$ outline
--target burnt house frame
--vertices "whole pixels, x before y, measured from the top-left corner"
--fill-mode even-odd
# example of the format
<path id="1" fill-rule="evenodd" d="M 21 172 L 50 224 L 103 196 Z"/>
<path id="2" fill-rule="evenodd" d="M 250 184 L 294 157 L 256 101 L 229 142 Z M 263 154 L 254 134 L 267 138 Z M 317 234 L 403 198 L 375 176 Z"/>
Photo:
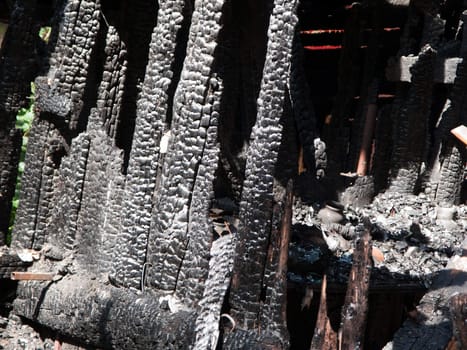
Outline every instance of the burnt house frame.
<path id="1" fill-rule="evenodd" d="M 450 129 L 465 122 L 465 45 L 462 8 L 457 2 L 412 1 L 407 10 L 398 50 L 388 67 L 387 80 L 395 84 L 393 104 L 381 109 L 373 127 L 381 77 L 379 46 L 384 25 L 382 11 L 393 6 L 381 1 L 349 5 L 331 120 L 324 119 L 310 100 L 311 89 L 297 17 L 312 2 L 291 0 L 207 0 L 114 1 L 104 0 L 18 0 L 13 3 L 0 63 L 0 243 L 5 243 L 21 145 L 21 133 L 15 129 L 16 113 L 26 103 L 31 81 L 35 84 L 35 118 L 30 132 L 20 197 L 10 250 L 41 252 L 31 265 L 11 260 L 3 275 L 24 268 L 31 273 L 49 273 L 54 277 L 48 281 L 19 281 L 11 310 L 25 321 L 51 330 L 66 342 L 94 348 L 163 349 L 285 349 L 290 345 L 287 324 L 287 260 L 291 226 L 293 195 L 323 202 L 332 197 L 363 207 L 381 192 L 407 195 L 423 191 L 442 209 L 461 203 L 464 178 L 465 146 L 450 136 Z M 367 294 L 361 300 L 346 299 L 346 306 L 361 303 L 363 318 L 357 333 L 343 322 L 345 345 L 350 349 L 364 337 Z M 362 261 L 369 262 L 369 225 L 357 225 L 356 242 Z M 438 83 L 449 85 L 439 123 L 433 123 L 439 102 L 433 91 Z M 439 13 L 451 5 L 459 31 L 446 33 L 447 21 Z M 364 18 L 371 29 L 362 65 L 360 55 Z M 52 27 L 48 43 L 41 42 L 37 34 L 44 23 Z M 451 324 L 439 335 L 441 343 L 448 341 L 453 333 Z M 367 276 L 367 264 L 356 265 L 356 273 Z M 357 111 L 349 132 L 348 115 L 352 109 Z M 405 337 L 403 328 L 394 343 Z M 369 285 L 350 285 L 367 290 Z M 211 221 L 218 220 L 217 231 Z"/>

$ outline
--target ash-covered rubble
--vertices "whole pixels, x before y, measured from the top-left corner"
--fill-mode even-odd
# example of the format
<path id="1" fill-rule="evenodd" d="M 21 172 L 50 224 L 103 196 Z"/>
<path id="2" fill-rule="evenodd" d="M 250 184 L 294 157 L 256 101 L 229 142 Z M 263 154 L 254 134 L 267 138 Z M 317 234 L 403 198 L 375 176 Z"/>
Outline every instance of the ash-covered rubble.
<path id="1" fill-rule="evenodd" d="M 48 337 L 43 338 L 35 329 L 28 325 L 23 323 L 19 317 L 14 315 L 10 315 L 9 319 L 7 318 L 0 317 L 0 349 L 11 350 L 26 350 L 30 349 L 45 350 L 50 350 L 54 349 L 54 341 Z"/>
<path id="2" fill-rule="evenodd" d="M 350 205 L 342 208 L 343 221 L 339 223 L 323 223 L 318 213 L 325 206 L 317 203 L 306 203 L 297 198 L 294 204 L 292 227 L 292 237 L 289 254 L 289 270 L 288 277 L 290 281 L 302 284 L 314 284 L 320 282 L 323 273 L 328 274 L 328 281 L 340 284 L 346 284 L 352 261 L 353 239 L 357 225 L 362 222 L 362 217 L 368 217 L 372 223 L 371 232 L 373 251 L 373 266 L 371 278 L 372 287 L 412 285 L 428 289 L 438 271 L 444 268 L 451 256 L 459 254 L 467 225 L 467 207 L 463 205 L 446 208 L 439 207 L 427 198 L 426 194 L 414 195 L 402 195 L 395 193 L 386 193 L 378 195 L 371 204 L 362 208 L 354 208 Z"/>

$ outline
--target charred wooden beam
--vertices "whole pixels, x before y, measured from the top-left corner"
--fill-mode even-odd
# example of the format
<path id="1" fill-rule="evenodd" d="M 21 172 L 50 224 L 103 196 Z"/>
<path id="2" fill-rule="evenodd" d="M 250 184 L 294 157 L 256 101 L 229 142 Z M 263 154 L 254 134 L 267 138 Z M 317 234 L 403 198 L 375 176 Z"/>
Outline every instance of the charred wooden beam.
<path id="1" fill-rule="evenodd" d="M 466 50 L 461 49 L 461 60 L 456 69 L 454 82 L 450 93 L 439 118 L 435 132 L 435 136 L 433 148 L 433 156 L 429 163 L 430 173 L 429 183 L 427 185 L 432 194 L 431 198 L 435 199 L 440 206 L 450 206 L 459 202 L 461 185 L 464 178 L 464 170 L 466 159 L 465 146 L 454 139 L 450 132 L 457 125 L 467 123 L 465 102 L 467 85 L 467 63 L 465 60 L 467 54 Z M 464 26 L 462 46 L 467 45 L 467 28 Z M 464 24 L 467 17 L 467 13 L 464 11 L 463 15 Z"/>
<path id="2" fill-rule="evenodd" d="M 138 295 L 128 290 L 101 284 L 98 280 L 92 280 L 85 277 L 76 275 L 72 277 L 66 277 L 58 282 L 23 282 L 18 297 L 14 302 L 15 312 L 22 316 L 56 331 L 63 335 L 79 340 L 79 344 L 107 349 L 121 348 L 134 349 L 189 349 L 194 339 L 194 325 L 196 314 L 192 311 L 186 311 L 182 310 L 174 313 L 170 311 L 168 301 L 162 302 L 150 295 Z"/>
<path id="3" fill-rule="evenodd" d="M 118 244 L 120 252 L 116 257 L 116 261 L 113 267 L 113 277 L 117 283 L 126 286 L 137 286 L 141 283 L 139 279 L 145 259 L 145 253 L 151 221 L 153 202 L 153 194 L 161 169 L 165 151 L 160 148 L 164 133 L 167 133 L 170 125 L 170 101 L 173 97 L 172 87 L 176 83 L 175 78 L 180 75 L 181 65 L 176 63 L 183 59 L 180 48 L 186 38 L 177 43 L 177 39 L 183 37 L 191 18 L 191 7 L 186 0 L 179 1 L 160 1 L 159 6 L 157 24 L 154 29 L 149 47 L 149 59 L 140 99 L 138 103 L 133 142 L 131 150 L 122 205 L 124 210 L 130 214 L 122 217 L 122 232 L 118 239 Z"/>
<path id="4" fill-rule="evenodd" d="M 0 167 L 1 171 L 0 180 L 0 247 L 6 243 L 6 239 L 10 224 L 10 218 L 12 205 L 15 189 L 17 173 L 17 169 L 20 156 L 21 144 L 22 139 L 20 130 L 15 130 L 14 127 L 9 127 L 4 123 L 0 129 Z M 7 126 L 4 130 L 3 126 Z"/>
<path id="5" fill-rule="evenodd" d="M 274 206 L 273 213 L 272 227 L 268 245 L 268 252 L 263 275 L 264 300 L 261 307 L 259 317 L 259 328 L 268 330 L 277 334 L 280 334 L 282 339 L 288 339 L 287 324 L 287 275 L 288 257 L 291 228 L 293 201 L 293 187 L 292 180 L 289 180 L 283 194 L 283 199 Z M 281 223 L 275 223 L 274 216 Z"/>
<path id="6" fill-rule="evenodd" d="M 452 297 L 460 293 L 464 293 L 467 287 L 467 239 L 462 244 L 462 251 L 461 255 L 454 255 L 449 262 L 445 269 L 441 270 L 434 281 L 428 293 L 424 295 L 416 310 L 416 317 L 411 319 L 407 319 L 395 335 L 393 341 L 385 346 L 385 350 L 399 349 L 403 350 L 407 349 L 416 350 L 426 349 L 429 344 L 429 348 L 443 349 L 447 346 L 453 335 L 453 324 L 451 320 L 456 321 L 457 314 L 451 314 L 450 309 L 450 301 Z"/>
<path id="7" fill-rule="evenodd" d="M 338 339 L 338 335 L 337 331 L 333 330 L 328 316 L 327 297 L 327 277 L 325 273 L 322 280 L 320 301 L 317 319 L 312 340 L 310 350 L 317 350 L 321 349 L 326 350 L 333 350 L 337 349 Z"/>
<path id="8" fill-rule="evenodd" d="M 269 39 L 260 92 L 258 99 L 258 108 L 257 119 L 252 131 L 251 142 L 247 154 L 246 172 L 240 207 L 240 216 L 241 224 L 236 242 L 235 261 L 230 294 L 231 313 L 240 328 L 247 329 L 254 329 L 258 327 L 262 291 L 265 286 L 264 273 L 272 221 L 274 201 L 278 201 L 273 194 L 275 169 L 282 136 L 282 127 L 280 123 L 283 115 L 286 91 L 285 83 L 289 77 L 289 65 L 293 39 L 297 19 L 295 15 L 296 2 L 276 0 L 270 19 L 268 34 Z"/>
<path id="9" fill-rule="evenodd" d="M 48 243 L 55 245 L 59 244 L 74 251 L 77 263 L 81 269 L 86 270 L 90 273 L 109 273 L 116 254 L 115 248 L 120 230 L 121 203 L 124 183 L 124 177 L 121 173 L 123 162 L 123 151 L 117 148 L 102 127 L 97 126 L 94 130 L 81 134 L 73 140 L 70 156 L 63 158 L 63 165 L 64 184 L 69 186 L 66 175 L 75 166 L 76 172 L 70 178 L 74 178 L 75 191 L 71 192 L 75 196 L 70 198 L 70 203 L 79 203 L 80 207 L 78 213 L 72 207 L 68 214 L 73 216 L 73 222 L 69 217 L 69 222 L 60 222 L 55 224 L 58 232 L 68 233 L 63 243 L 53 238 L 53 232 Z M 91 118 L 99 118 L 95 113 Z M 70 163 L 74 157 L 77 161 Z"/>
<path id="10" fill-rule="evenodd" d="M 363 347 L 367 320 L 368 306 L 368 296 L 369 292 L 372 252 L 370 240 L 370 231 L 371 225 L 369 221 L 364 221 L 364 227 L 356 241 L 356 246 L 354 252 L 347 290 L 345 300 L 342 311 L 342 316 L 341 327 L 339 333 L 339 349 L 359 349 Z"/>
<path id="11" fill-rule="evenodd" d="M 27 97 L 30 93 L 30 83 L 34 78 L 39 68 L 36 61 L 36 46 L 38 39 L 39 24 L 35 16 L 36 0 L 19 0 L 15 2 L 0 53 L 0 167 L 1 171 L 0 176 L 0 245 L 4 244 L 10 221 L 11 204 L 14 195 L 21 144 L 21 132 L 15 129 L 16 116 L 20 108 L 28 105 Z"/>
<path id="12" fill-rule="evenodd" d="M 195 332 L 196 334 L 193 349 L 216 349 L 221 338 L 221 317 L 235 323 L 229 325 L 228 329 L 234 331 L 236 326 L 235 321 L 227 314 L 222 314 L 224 300 L 228 294 L 228 289 L 230 285 L 230 277 L 232 272 L 234 257 L 234 246 L 232 234 L 228 234 L 217 239 L 212 244 L 211 251 L 211 258 L 209 262 L 209 273 L 205 285 L 203 295 L 199 301 L 199 310 L 195 325 Z"/>
<path id="13" fill-rule="evenodd" d="M 397 121 L 392 160 L 391 183 L 389 190 L 407 194 L 413 193 L 420 174 L 420 168 L 426 154 L 426 147 L 428 143 L 428 120 L 432 97 L 434 62 L 436 51 L 441 39 L 441 35 L 444 30 L 444 21 L 438 16 L 432 16 L 425 13 L 422 39 L 420 38 L 422 47 L 417 64 L 412 69 L 416 77 L 408 89 L 407 94 Z"/>
<path id="14" fill-rule="evenodd" d="M 160 185 L 155 198 L 151 228 L 148 241 L 147 262 L 152 265 L 148 277 L 148 284 L 158 290 L 169 291 L 176 291 L 178 297 L 189 305 L 195 304 L 203 292 L 203 285 L 206 280 L 210 246 L 212 241 L 211 225 L 207 214 L 213 197 L 213 181 L 218 161 L 219 147 L 217 141 L 217 129 L 223 86 L 222 77 L 219 73 L 219 62 L 217 58 L 223 7 L 230 6 L 223 1 L 211 2 L 205 5 L 202 1 L 196 1 L 191 23 L 186 55 L 180 79 L 173 100 L 173 111 L 167 155 L 162 166 Z"/>
<path id="15" fill-rule="evenodd" d="M 99 1 L 68 1 L 64 7 L 57 7 L 59 21 L 54 24 L 51 43 L 54 49 L 50 56 L 47 76 L 37 77 L 36 113 L 39 117 L 34 120 L 30 133 L 20 196 L 20 204 L 18 210 L 18 219 L 15 225 L 13 245 L 19 247 L 40 249 L 47 239 L 46 229 L 48 225 L 54 201 L 57 200 L 54 185 L 61 159 L 69 150 L 71 137 L 83 123 L 81 113 L 89 99 L 85 98 L 85 91 L 89 89 L 87 78 L 92 56 L 100 26 L 101 11 Z"/>
<path id="16" fill-rule="evenodd" d="M 329 173 L 334 176 L 345 170 L 347 155 L 347 147 L 350 137 L 348 130 L 345 126 L 347 116 L 350 110 L 354 98 L 358 93 L 358 78 L 360 74 L 360 67 L 357 62 L 359 58 L 359 51 L 362 39 L 363 24 L 361 7 L 359 3 L 354 3 L 351 8 L 349 17 L 346 24 L 345 35 L 343 41 L 343 50 L 341 54 L 339 62 L 338 89 L 333 106 L 330 119 L 326 121 L 323 131 L 323 136 L 324 140 L 328 145 Z"/>

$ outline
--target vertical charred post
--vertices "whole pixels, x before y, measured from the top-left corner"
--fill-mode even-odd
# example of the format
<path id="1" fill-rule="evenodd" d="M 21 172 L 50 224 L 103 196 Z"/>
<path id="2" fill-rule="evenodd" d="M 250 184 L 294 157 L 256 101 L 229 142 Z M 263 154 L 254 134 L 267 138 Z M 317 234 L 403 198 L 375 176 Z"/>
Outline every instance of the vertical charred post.
<path id="1" fill-rule="evenodd" d="M 289 67 L 292 51 L 292 45 L 297 19 L 295 15 L 296 3 L 278 0 L 274 2 L 274 7 L 271 15 L 268 33 L 269 38 L 260 93 L 258 99 L 258 109 L 256 123 L 252 130 L 251 141 L 247 154 L 246 170 L 240 207 L 240 215 L 241 225 L 236 241 L 235 261 L 230 296 L 231 314 L 237 321 L 238 327 L 245 329 L 254 329 L 259 326 L 259 318 L 261 297 L 264 292 L 264 272 L 273 216 L 273 206 L 276 199 L 273 192 L 278 155 L 281 146 L 282 132 L 281 120 L 283 116 L 289 76 Z"/>
<path id="2" fill-rule="evenodd" d="M 149 60 L 140 98 L 138 102 L 137 113 L 134 135 L 127 172 L 123 203 L 123 210 L 128 214 L 122 217 L 122 232 L 117 243 L 119 254 L 115 256 L 116 260 L 113 276 L 117 283 L 127 286 L 139 287 L 141 273 L 146 257 L 147 239 L 149 232 L 152 214 L 154 192 L 157 180 L 166 150 L 161 150 L 160 146 L 164 133 L 169 131 L 171 110 L 169 108 L 173 93 L 171 89 L 180 74 L 184 51 L 180 46 L 184 46 L 191 16 L 190 3 L 186 0 L 177 1 L 161 1 L 159 5 L 157 24 L 154 29 L 149 47 Z"/>
<path id="3" fill-rule="evenodd" d="M 457 67 L 453 84 L 439 119 L 437 127 L 435 131 L 434 150 L 434 159 L 432 160 L 430 178 L 428 186 L 431 192 L 432 197 L 441 206 L 449 206 L 459 203 L 460 197 L 461 184 L 464 179 L 464 166 L 466 161 L 465 146 L 455 139 L 450 132 L 456 126 L 467 123 L 465 102 L 467 85 L 467 66 L 466 62 L 467 54 L 467 36 L 466 38 L 467 30 L 465 23 L 467 17 L 467 13 L 464 12 L 462 16 L 464 27 L 462 42 L 459 55 L 463 59 Z"/>
<path id="4" fill-rule="evenodd" d="M 218 162 L 219 149 L 217 135 L 221 97 L 224 89 L 222 76 L 219 72 L 217 57 L 220 33 L 224 9 L 226 5 L 224 1 L 203 2 L 195 1 L 185 59 L 179 82 L 173 99 L 173 110 L 171 130 L 167 153 L 162 169 L 160 184 L 155 201 L 148 245 L 147 261 L 151 266 L 148 282 L 154 289 L 172 292 L 188 306 L 193 306 L 202 295 L 207 272 L 212 235 L 208 213 L 214 193 L 213 189 L 214 177 Z"/>
<path id="5" fill-rule="evenodd" d="M 359 175 L 366 175 L 369 170 L 371 141 L 373 138 L 373 128 L 369 127 L 372 121 L 368 119 L 376 119 L 376 112 L 371 116 L 371 109 L 377 109 L 377 101 L 379 77 L 377 70 L 377 66 L 380 53 L 380 45 L 382 29 L 382 21 L 383 1 L 379 0 L 371 3 L 368 16 L 369 28 L 371 30 L 366 51 L 362 72 L 362 80 L 360 88 L 360 96 L 355 118 L 352 127 L 352 133 L 349 154 L 348 164 L 350 169 L 356 169 Z"/>
<path id="6" fill-rule="evenodd" d="M 342 332 L 339 348 L 349 350 L 362 348 L 364 343 L 365 331 L 367 321 L 369 286 L 370 284 L 371 260 L 372 251 L 370 239 L 370 232 L 371 224 L 368 219 L 364 219 L 364 226 L 356 240 L 356 245 L 353 257 L 352 268 L 350 272 L 348 285 L 342 312 L 342 319 L 340 332 Z"/>
<path id="7" fill-rule="evenodd" d="M 325 126 L 323 133 L 323 137 L 328 146 L 329 172 L 331 176 L 335 176 L 345 169 L 347 157 L 347 147 L 350 137 L 348 125 L 347 116 L 350 111 L 352 102 L 358 91 L 358 84 L 360 72 L 360 67 L 358 63 L 361 40 L 361 35 L 363 27 L 363 12 L 360 3 L 353 3 L 345 28 L 345 35 L 343 41 L 343 48 L 339 62 L 338 88 L 332 110 L 331 119 Z"/>
<path id="8" fill-rule="evenodd" d="M 27 106 L 27 97 L 30 93 L 30 83 L 37 73 L 38 67 L 36 53 L 36 45 L 38 40 L 39 24 L 35 17 L 36 1 L 29 0 L 15 2 L 11 15 L 8 30 L 5 37 L 1 53 L 0 68 L 0 166 L 1 170 L 0 177 L 0 245 L 4 245 L 10 218 L 11 205 L 15 190 L 17 171 L 21 147 L 21 132 L 15 128 L 16 115 L 21 107 Z"/>
<path id="9" fill-rule="evenodd" d="M 465 321 L 467 318 L 467 293 L 460 293 L 451 297 L 449 304 L 453 325 L 453 334 L 455 339 L 457 343 L 457 347 L 461 349 L 467 347 L 467 324 Z"/>
<path id="10" fill-rule="evenodd" d="M 408 135 L 405 137 L 399 137 L 395 145 L 395 155 L 393 173 L 393 179 L 389 190 L 400 193 L 409 194 L 414 193 L 425 151 L 427 132 L 427 117 L 431 103 L 431 96 L 433 77 L 434 51 L 428 46 L 424 51 L 419 54 L 419 58 L 416 64 L 413 68 L 414 77 L 410 89 L 406 107 L 400 116 L 402 124 L 405 124 L 408 132 L 398 135 Z"/>
<path id="11" fill-rule="evenodd" d="M 220 54 L 224 57 L 223 71 L 225 71 L 224 90 L 221 106 L 221 113 L 222 117 L 219 122 L 220 161 L 215 186 L 216 197 L 230 197 L 236 205 L 240 202 L 245 174 L 246 153 L 250 140 L 251 131 L 256 119 L 257 108 L 256 101 L 259 93 L 265 57 L 267 40 L 267 28 L 272 5 L 270 1 L 263 0 L 254 2 L 243 0 L 232 3 L 231 10 L 224 13 L 225 24 L 221 33 L 222 46 Z"/>
<path id="12" fill-rule="evenodd" d="M 148 45 L 130 48 L 133 39 L 139 42 L 146 40 L 153 28 L 155 20 L 154 4 L 138 2 L 131 11 L 132 17 L 127 16 L 128 2 L 124 1 L 115 4 L 103 3 L 101 23 L 100 39 L 96 47 L 97 52 L 94 70 L 101 73 L 96 77 L 89 73 L 88 82 L 98 78 L 97 90 L 89 89 L 96 94 L 88 103 L 95 102 L 87 113 L 87 130 L 77 137 L 89 137 L 90 143 L 77 228 L 75 249 L 79 266 L 84 270 L 95 273 L 111 273 L 115 258 L 121 252 L 115 248 L 121 231 L 121 214 L 125 177 L 122 173 L 124 169 L 124 155 L 130 152 L 129 146 L 122 149 L 119 143 L 120 133 L 127 118 L 134 119 L 136 111 L 128 100 L 135 99 L 139 89 L 136 76 L 141 75 L 141 62 L 147 61 Z M 135 63 L 135 57 L 139 57 L 140 62 Z"/>
<path id="13" fill-rule="evenodd" d="M 49 224 L 51 211 L 54 206 L 55 195 L 54 184 L 58 178 L 60 165 L 63 156 L 68 153 L 72 136 L 77 134 L 83 108 L 86 108 L 85 92 L 87 85 L 87 77 L 92 55 L 100 25 L 100 18 L 101 14 L 99 1 L 80 1 L 74 0 L 68 2 L 63 9 L 62 20 L 54 30 L 60 31 L 56 37 L 55 45 L 49 59 L 49 69 L 46 76 L 38 77 L 35 82 L 36 86 L 36 116 L 31 129 L 20 196 L 20 204 L 18 210 L 18 219 L 15 225 L 15 237 L 13 242 L 16 246 L 41 248 L 46 239 L 46 229 Z M 75 204 L 76 209 L 80 206 Z"/>
<path id="14" fill-rule="evenodd" d="M 418 54 L 418 60 L 412 67 L 412 83 L 407 92 L 406 98 L 397 122 L 397 131 L 394 135 L 399 137 L 395 140 L 392 160 L 391 183 L 389 190 L 405 194 L 410 194 L 416 191 L 419 180 L 422 162 L 426 160 L 428 140 L 429 136 L 428 131 L 428 118 L 431 106 L 434 76 L 434 66 L 436 54 L 444 29 L 444 22 L 437 13 L 437 7 L 433 5 L 434 7 L 427 9 L 423 16 L 423 30 L 421 34 L 420 45 L 421 49 Z"/>
<path id="15" fill-rule="evenodd" d="M 293 50 L 290 71 L 290 83 L 289 87 L 291 104 L 299 138 L 300 144 L 303 149 L 305 168 L 316 175 L 315 146 L 315 139 L 319 137 L 318 131 L 316 125 L 316 117 L 314 112 L 314 108 L 310 100 L 310 90 L 305 77 L 304 64 L 304 56 L 302 44 L 301 45 L 298 29 L 295 33 L 293 41 Z"/>
<path id="16" fill-rule="evenodd" d="M 116 132 L 116 145 L 120 148 L 124 150 L 124 157 L 123 172 L 126 173 L 131 150 L 136 121 L 138 100 L 141 95 L 141 91 L 149 58 L 149 46 L 151 42 L 151 36 L 156 25 L 158 6 L 159 1 L 143 0 L 136 0 L 132 1 L 124 0 L 121 5 L 119 15 L 123 23 L 122 28 L 122 39 L 125 43 L 128 63 L 125 74 L 124 88 L 121 97 L 121 113 Z M 108 1 L 106 4 L 110 10 L 115 6 L 113 1 Z"/>

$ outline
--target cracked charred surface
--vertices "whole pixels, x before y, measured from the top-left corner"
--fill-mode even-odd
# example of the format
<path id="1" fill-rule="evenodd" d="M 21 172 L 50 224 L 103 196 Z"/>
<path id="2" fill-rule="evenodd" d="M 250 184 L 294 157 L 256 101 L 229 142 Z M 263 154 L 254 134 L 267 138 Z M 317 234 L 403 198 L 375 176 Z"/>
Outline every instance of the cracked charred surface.
<path id="1" fill-rule="evenodd" d="M 88 346 L 108 348 L 215 348 L 222 343 L 227 348 L 275 345 L 286 348 L 285 315 L 285 261 L 287 246 L 281 248 L 280 227 L 286 184 L 293 171 L 297 158 L 293 104 L 302 111 L 311 110 L 300 93 L 300 81 L 294 84 L 293 103 L 289 100 L 289 76 L 293 38 L 296 31 L 296 2 L 278 1 L 261 3 L 212 1 L 161 1 L 157 8 L 151 1 L 120 1 L 112 8 L 107 1 L 65 1 L 53 31 L 48 71 L 37 79 L 37 111 L 30 137 L 21 206 L 13 245 L 15 249 L 30 248 L 41 250 L 41 258 L 30 271 L 49 271 L 57 276 L 52 283 L 21 283 L 14 306 L 15 313 Z M 252 311 L 245 287 L 231 289 L 231 273 L 241 274 L 253 263 L 255 272 L 251 284 L 255 310 L 262 303 L 262 313 L 252 322 L 243 322 L 242 317 Z M 230 228 L 218 238 L 214 232 L 209 214 L 212 203 L 224 203 L 226 195 L 232 197 Z M 253 253 L 247 261 L 234 260 L 242 248 L 237 246 L 249 239 Z M 239 330 L 233 333 L 222 333 L 221 319 L 230 319 Z M 298 121 L 312 130 L 313 115 L 295 112 Z M 254 221 L 251 210 L 265 220 L 266 227 L 256 224 L 250 233 L 245 227 Z M 258 188 L 265 211 L 261 213 L 256 207 Z M 235 223 L 242 217 L 245 224 L 239 234 Z M 314 140 L 304 136 L 308 148 L 313 152 Z M 141 59 L 146 53 L 148 65 L 141 70 Z M 295 64 L 295 79 L 299 80 L 300 68 Z M 242 24 L 237 23 L 238 14 L 243 14 Z M 255 96 L 260 96 L 257 113 Z M 264 333 L 255 328 L 261 322 Z M 236 202 L 242 200 L 239 213 Z M 141 87 L 137 81 L 144 76 Z"/>
<path id="2" fill-rule="evenodd" d="M 206 272 L 211 238 L 207 215 L 213 193 L 213 178 L 217 163 L 218 147 L 216 140 L 220 103 L 223 88 L 222 77 L 218 75 L 216 67 L 216 51 L 224 1 L 209 3 L 196 2 L 187 46 L 187 53 L 181 74 L 181 78 L 174 95 L 171 135 L 169 141 L 166 158 L 162 167 L 161 183 L 156 195 L 147 256 L 147 261 L 152 265 L 149 276 L 149 284 L 162 291 L 175 291 L 179 285 L 190 284 L 188 288 L 177 291 L 178 296 L 190 303 L 199 298 Z M 182 295 L 189 292 L 190 287 L 194 296 Z"/>
<path id="3" fill-rule="evenodd" d="M 444 29 L 444 22 L 440 17 L 425 14 L 423 18 L 423 31 L 420 44 L 422 48 L 418 54 L 418 62 L 413 68 L 414 79 L 406 94 L 404 104 L 400 109 L 400 114 L 398 118 L 395 132 L 394 149 L 392 157 L 392 179 L 389 190 L 407 194 L 415 193 L 420 174 L 420 168 L 426 156 L 428 140 L 428 129 L 429 115 L 432 99 L 434 59 L 434 55 L 439 45 Z M 401 54 L 405 50 L 410 50 L 410 36 L 401 43 L 407 47 L 400 50 Z M 417 17 L 414 8 L 409 16 Z M 406 25 L 406 34 L 410 33 L 411 27 Z"/>
<path id="4" fill-rule="evenodd" d="M 16 247 L 40 249 L 45 241 L 46 229 L 53 204 L 55 190 L 54 182 L 59 172 L 60 160 L 68 150 L 71 136 L 76 133 L 79 118 L 83 105 L 83 96 L 86 85 L 86 79 L 89 63 L 99 26 L 100 6 L 99 2 L 83 1 L 69 1 L 63 9 L 58 6 L 58 11 L 63 10 L 62 22 L 55 23 L 52 30 L 57 31 L 60 27 L 60 34 L 50 44 L 53 48 L 49 58 L 47 75 L 37 78 L 38 94 L 36 98 L 36 105 L 38 118 L 34 120 L 30 135 L 25 163 L 28 170 L 24 175 L 22 180 L 21 203 L 18 209 L 18 219 L 15 224 L 13 244 Z M 75 26 L 80 29 L 75 32 Z"/>
<path id="5" fill-rule="evenodd" d="M 15 128 L 16 115 L 21 107 L 27 107 L 26 97 L 30 95 L 30 82 L 37 73 L 36 53 L 37 37 L 39 26 L 35 13 L 36 1 L 23 1 L 16 3 L 11 15 L 9 27 L 4 39 L 1 51 L 0 66 L 0 245 L 4 244 L 9 225 L 11 205 L 15 190 L 17 171 L 21 148 L 21 131 Z"/>
<path id="6" fill-rule="evenodd" d="M 296 1 L 226 1 L 220 0 L 114 1 L 67 0 L 59 3 L 50 46 L 50 57 L 37 80 L 37 115 L 31 132 L 21 205 L 13 247 L 41 249 L 41 257 L 28 271 L 54 273 L 53 283 L 21 282 L 13 311 L 39 330 L 43 326 L 75 343 L 91 347 L 114 348 L 213 348 L 238 349 L 288 348 L 289 342 L 285 314 L 287 245 L 281 227 L 288 215 L 290 189 L 284 187 L 295 175 L 301 146 L 308 174 L 304 175 L 304 187 L 325 176 L 326 153 L 303 73 L 303 60 L 296 24 Z M 390 193 L 378 196 L 370 207 L 359 208 L 371 218 L 375 245 L 391 262 L 371 273 L 384 280 L 399 270 L 399 281 L 430 281 L 437 266 L 445 263 L 452 250 L 446 246 L 461 234 L 461 218 L 441 221 L 430 196 L 411 194 L 421 181 L 420 168 L 426 159 L 430 105 L 438 43 L 444 25 L 428 2 L 411 9 L 400 55 L 418 54 L 410 87 L 400 82 L 389 123 L 396 118 L 401 131 L 376 130 L 378 146 L 394 138 L 394 163 L 388 163 L 388 150 L 373 156 L 392 167 L 392 175 L 402 168 L 402 175 L 394 179 Z M 358 75 L 350 64 L 357 61 L 366 9 L 357 5 L 351 9 L 350 29 L 344 44 L 354 50 L 342 59 L 340 90 L 334 110 L 337 119 L 327 140 L 338 163 L 331 172 L 352 161 L 361 143 L 335 144 L 350 136 L 341 134 L 356 91 L 361 90 L 362 104 L 367 103 L 368 85 L 374 72 L 369 67 L 361 87 L 353 79 Z M 313 215 L 323 202 L 305 206 L 301 229 L 311 236 L 319 230 L 320 238 L 332 253 L 329 277 L 344 285 L 350 265 L 348 249 L 361 213 L 351 206 L 344 210 L 348 223 L 322 226 Z M 442 203 L 456 202 L 462 170 L 461 157 L 453 152 L 446 160 L 436 195 Z M 293 283 L 309 283 L 309 260 L 316 259 L 315 247 L 301 247 L 294 240 L 290 254 L 292 271 L 287 277 Z M 459 64 L 459 83 L 452 90 L 452 105 L 463 85 L 463 67 Z M 378 179 L 379 190 L 385 189 L 390 169 L 383 169 Z M 370 176 L 356 179 L 355 185 L 372 185 Z M 359 189 L 349 192 L 349 202 L 355 205 Z M 443 132 L 456 122 L 446 117 Z M 349 148 L 349 159 L 338 151 Z M 461 114 L 461 102 L 451 113 Z M 354 130 L 352 138 L 360 138 L 360 130 Z M 453 174 L 457 181 L 445 181 Z"/>
<path id="7" fill-rule="evenodd" d="M 183 45 L 183 36 L 191 16 L 191 9 L 188 1 L 161 1 L 159 7 L 157 25 L 154 29 L 149 49 L 149 60 L 138 106 L 134 137 L 129 162 L 123 202 L 123 210 L 129 214 L 122 219 L 122 232 L 118 242 L 120 254 L 116 255 L 114 278 L 120 284 L 127 286 L 139 287 L 142 266 L 146 259 L 146 249 L 151 220 L 153 203 L 153 194 L 160 171 L 164 156 L 160 151 L 161 140 L 164 134 L 169 128 L 170 124 L 168 119 L 169 114 L 170 99 L 174 97 L 171 88 L 180 72 L 181 49 L 177 46 Z M 178 37 L 182 38 L 177 42 Z"/>
<path id="8" fill-rule="evenodd" d="M 281 119 L 283 114 L 286 97 L 286 83 L 289 79 L 289 68 L 294 32 L 297 19 L 294 14 L 296 4 L 277 0 L 274 5 L 268 32 L 269 40 L 260 93 L 258 99 L 258 111 L 256 123 L 252 131 L 252 141 L 248 150 L 245 177 L 239 214 L 241 221 L 237 241 L 234 270 L 230 295 L 230 302 L 232 309 L 232 313 L 239 323 L 240 327 L 249 328 L 260 327 L 260 307 L 262 290 L 267 287 L 265 283 L 264 268 L 271 227 L 277 224 L 273 220 L 274 203 L 280 203 L 280 198 L 274 196 L 274 177 L 276 170 L 278 153 L 281 145 L 282 131 Z M 271 324 L 272 329 L 277 325 Z"/>

